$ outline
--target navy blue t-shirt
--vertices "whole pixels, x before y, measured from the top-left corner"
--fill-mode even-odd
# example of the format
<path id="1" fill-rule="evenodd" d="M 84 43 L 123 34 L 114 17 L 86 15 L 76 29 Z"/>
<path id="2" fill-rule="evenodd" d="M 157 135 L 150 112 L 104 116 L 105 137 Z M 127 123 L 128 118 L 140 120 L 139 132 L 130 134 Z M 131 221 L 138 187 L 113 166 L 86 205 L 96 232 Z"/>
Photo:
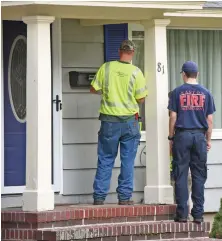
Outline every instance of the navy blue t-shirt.
<path id="1" fill-rule="evenodd" d="M 207 118 L 208 115 L 212 114 L 216 111 L 214 101 L 212 96 L 209 90 L 198 84 L 188 84 L 186 83 L 174 89 L 170 97 L 168 109 L 177 113 L 177 120 L 175 126 L 176 128 L 193 129 L 208 129 Z"/>

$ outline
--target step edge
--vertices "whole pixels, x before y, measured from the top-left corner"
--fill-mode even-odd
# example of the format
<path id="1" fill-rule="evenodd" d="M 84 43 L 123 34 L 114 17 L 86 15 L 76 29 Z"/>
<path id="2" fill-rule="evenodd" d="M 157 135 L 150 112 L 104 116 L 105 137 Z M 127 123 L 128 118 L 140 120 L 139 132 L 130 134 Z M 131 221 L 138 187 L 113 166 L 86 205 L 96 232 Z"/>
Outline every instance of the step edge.
<path id="1" fill-rule="evenodd" d="M 172 224 L 177 225 L 175 224 L 182 225 L 185 223 L 177 223 L 171 220 L 165 220 L 163 221 L 144 221 L 130 222 L 126 222 L 108 223 L 101 223 L 89 224 L 83 225 L 85 224 L 79 225 L 75 225 L 63 227 L 59 227 L 41 228 L 37 230 L 40 231 L 51 231 L 68 230 L 79 229 L 90 228 L 109 227 L 129 226 L 146 225 L 146 224 L 149 225 L 154 224 L 152 225 L 165 224 Z M 185 224 L 186 225 L 191 224 L 195 226 L 196 227 L 204 226 L 208 224 L 209 226 L 210 222 L 204 222 L 201 224 L 196 224 L 191 221 L 190 221 Z M 202 227 L 206 229 L 208 228 L 206 227 Z"/>

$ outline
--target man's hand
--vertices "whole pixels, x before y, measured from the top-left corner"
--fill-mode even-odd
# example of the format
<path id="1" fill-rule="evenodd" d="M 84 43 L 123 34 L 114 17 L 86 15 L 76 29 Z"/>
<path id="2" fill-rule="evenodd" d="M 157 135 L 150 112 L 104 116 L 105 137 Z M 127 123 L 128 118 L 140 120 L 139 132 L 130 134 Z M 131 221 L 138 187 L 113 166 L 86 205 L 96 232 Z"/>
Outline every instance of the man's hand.
<path id="1" fill-rule="evenodd" d="M 99 91 L 96 91 L 91 85 L 90 89 L 90 93 L 97 94 L 101 94 L 101 93 L 100 89 Z"/>
<path id="2" fill-rule="evenodd" d="M 211 141 L 207 141 L 207 150 L 208 152 L 211 148 Z"/>

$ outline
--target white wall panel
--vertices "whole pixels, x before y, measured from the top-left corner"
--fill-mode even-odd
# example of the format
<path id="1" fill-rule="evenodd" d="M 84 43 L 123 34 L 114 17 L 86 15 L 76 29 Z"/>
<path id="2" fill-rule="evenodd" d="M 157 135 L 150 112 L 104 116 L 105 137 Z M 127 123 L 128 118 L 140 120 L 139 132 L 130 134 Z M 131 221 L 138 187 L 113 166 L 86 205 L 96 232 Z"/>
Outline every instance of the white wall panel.
<path id="1" fill-rule="evenodd" d="M 62 43 L 62 67 L 79 67 L 83 68 L 84 67 L 100 67 L 104 62 L 104 57 L 103 44 L 99 43 Z"/>
<path id="2" fill-rule="evenodd" d="M 93 192 L 93 183 L 95 175 L 96 169 L 90 169 L 88 170 L 64 170 L 64 181 L 63 185 L 64 195 L 81 194 L 92 194 Z M 145 168 L 135 168 L 134 187 L 134 191 L 142 191 L 144 190 L 145 182 Z M 116 189 L 118 180 L 118 176 L 120 172 L 120 168 L 115 168 L 112 173 L 112 177 L 110 189 L 110 192 L 116 192 Z"/>
<path id="3" fill-rule="evenodd" d="M 206 189 L 205 192 L 205 203 L 204 208 L 205 212 L 218 212 L 220 205 L 220 201 L 222 197 L 222 188 L 216 188 L 214 189 Z"/>
<path id="4" fill-rule="evenodd" d="M 63 168 L 71 170 L 72 169 L 85 169 L 96 168 L 97 166 L 97 144 L 90 144 L 78 145 L 75 144 L 71 145 L 64 145 L 63 148 Z M 139 146 L 137 154 L 135 161 L 135 166 L 141 166 L 145 164 L 145 156 L 143 152 L 144 152 L 145 143 L 144 142 L 139 145 Z M 118 151 L 118 155 L 115 162 L 115 167 L 120 167 L 120 155 Z"/>
<path id="5" fill-rule="evenodd" d="M 222 162 L 219 166 L 218 164 L 216 165 L 208 165 L 208 176 L 205 186 L 207 188 L 222 188 Z"/>
<path id="6" fill-rule="evenodd" d="M 100 126 L 100 121 L 96 119 L 63 119 L 63 142 L 64 144 L 68 144 L 73 143 L 71 144 L 78 143 L 97 143 L 97 139 L 98 133 Z"/>
<path id="7" fill-rule="evenodd" d="M 98 43 L 102 43 L 104 42 L 103 31 L 103 26 L 89 26 L 91 27 L 85 26 L 81 26 L 79 20 L 71 19 L 63 19 L 61 23 L 62 33 L 62 42 L 82 42 Z"/>
<path id="8" fill-rule="evenodd" d="M 222 150 L 222 140 L 212 140 L 212 146 L 208 154 L 208 163 L 221 163 L 222 165 L 222 154 L 221 156 Z"/>
<path id="9" fill-rule="evenodd" d="M 89 93 L 82 93 L 77 94 L 63 94 L 63 118 L 98 118 L 99 116 L 99 110 L 101 98 L 99 95 L 97 95 Z"/>

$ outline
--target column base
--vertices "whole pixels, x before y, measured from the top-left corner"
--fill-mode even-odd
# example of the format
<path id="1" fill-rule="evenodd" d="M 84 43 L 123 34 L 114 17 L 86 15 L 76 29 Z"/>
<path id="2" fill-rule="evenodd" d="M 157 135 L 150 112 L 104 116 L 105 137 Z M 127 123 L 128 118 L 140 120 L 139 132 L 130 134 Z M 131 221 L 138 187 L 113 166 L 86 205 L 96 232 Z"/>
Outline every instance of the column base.
<path id="1" fill-rule="evenodd" d="M 45 211 L 54 210 L 54 192 L 51 190 L 42 191 L 36 190 L 30 190 L 26 189 L 23 194 L 23 211 Z"/>
<path id="2" fill-rule="evenodd" d="M 164 186 L 145 186 L 144 189 L 144 200 L 145 204 L 174 204 L 173 193 L 173 187 L 170 185 L 166 185 Z"/>

